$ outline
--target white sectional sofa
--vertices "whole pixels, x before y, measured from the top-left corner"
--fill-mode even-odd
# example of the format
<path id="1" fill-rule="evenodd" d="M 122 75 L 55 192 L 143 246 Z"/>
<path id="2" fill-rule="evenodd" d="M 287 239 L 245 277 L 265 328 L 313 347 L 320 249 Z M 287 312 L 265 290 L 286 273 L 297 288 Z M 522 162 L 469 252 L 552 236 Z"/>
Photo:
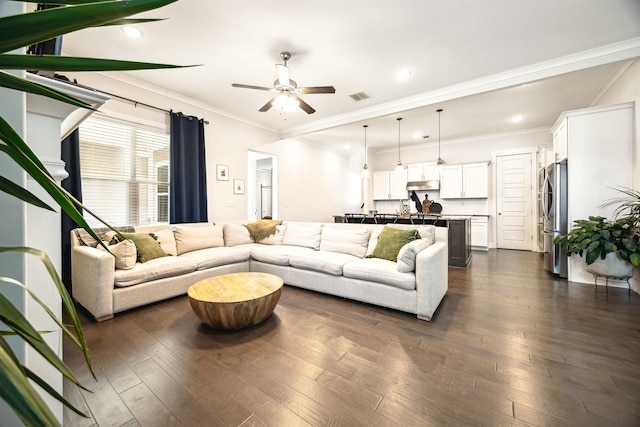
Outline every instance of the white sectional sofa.
<path id="1" fill-rule="evenodd" d="M 205 223 L 146 226 L 131 228 L 135 233 L 153 233 L 163 251 L 170 255 L 141 262 L 133 262 L 130 269 L 116 268 L 116 258 L 101 248 L 83 229 L 71 231 L 72 296 L 99 321 L 110 319 L 116 313 L 186 293 L 190 286 L 205 278 L 228 273 L 252 271 L 270 273 L 281 277 L 286 285 L 299 287 L 415 314 L 421 319 L 430 320 L 448 290 L 447 243 L 448 228 L 418 225 L 390 225 L 397 228 L 417 229 L 423 238 L 401 248 L 397 262 L 365 256 L 373 253 L 384 225 L 285 222 L 277 226 L 277 232 L 258 243 L 253 240 L 246 226 L 239 223 L 215 224 Z M 100 235 L 107 230 L 96 230 Z M 122 267 L 121 257 L 117 266 Z"/>

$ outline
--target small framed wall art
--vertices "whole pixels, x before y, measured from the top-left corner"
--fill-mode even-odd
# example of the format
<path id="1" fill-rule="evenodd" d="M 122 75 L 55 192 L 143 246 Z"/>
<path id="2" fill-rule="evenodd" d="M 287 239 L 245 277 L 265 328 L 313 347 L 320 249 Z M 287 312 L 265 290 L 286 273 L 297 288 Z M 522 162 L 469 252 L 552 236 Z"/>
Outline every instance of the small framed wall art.
<path id="1" fill-rule="evenodd" d="M 234 194 L 245 194 L 245 180 L 241 179 L 235 179 L 233 180 Z"/>
<path id="2" fill-rule="evenodd" d="M 226 165 L 217 164 L 216 173 L 217 180 L 224 181 L 229 181 L 229 167 Z"/>

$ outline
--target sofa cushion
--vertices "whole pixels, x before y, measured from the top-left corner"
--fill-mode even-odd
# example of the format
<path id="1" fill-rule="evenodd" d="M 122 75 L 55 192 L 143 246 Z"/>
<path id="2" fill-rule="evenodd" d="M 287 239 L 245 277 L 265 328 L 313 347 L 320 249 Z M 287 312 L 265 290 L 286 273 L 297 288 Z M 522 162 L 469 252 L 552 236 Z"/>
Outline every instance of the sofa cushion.
<path id="1" fill-rule="evenodd" d="M 160 245 L 163 251 L 168 254 L 174 256 L 178 256 L 177 250 L 176 239 L 175 241 L 174 233 L 172 229 L 162 230 L 154 231 L 153 234 L 157 237 L 157 241 Z"/>
<path id="2" fill-rule="evenodd" d="M 421 238 L 428 238 L 432 244 L 435 242 L 435 231 L 436 227 L 433 225 L 425 225 L 397 224 L 393 224 L 393 228 L 406 229 L 417 229 L 419 233 Z M 384 227 L 377 227 L 372 230 L 371 235 L 368 246 L 366 256 L 370 256 L 373 252 L 377 243 L 377 240 L 380 234 Z"/>
<path id="3" fill-rule="evenodd" d="M 127 270 L 116 270 L 114 274 L 115 279 L 114 284 L 118 287 L 125 287 L 164 278 L 177 276 L 189 273 L 195 271 L 197 267 L 196 261 L 192 259 L 181 257 L 166 256 L 166 257 L 157 258 L 144 263 L 137 263 L 134 268 Z"/>
<path id="4" fill-rule="evenodd" d="M 278 225 L 276 228 L 276 232 L 270 236 L 260 241 L 261 244 L 274 245 L 282 245 L 287 226 L 285 225 Z"/>
<path id="5" fill-rule="evenodd" d="M 397 268 L 399 272 L 407 273 L 415 270 L 415 264 L 417 253 L 424 249 L 432 244 L 429 238 L 421 238 L 404 245 L 399 251 L 397 261 Z"/>
<path id="6" fill-rule="evenodd" d="M 416 281 L 414 273 L 402 273 L 397 270 L 397 263 L 383 259 L 375 258 L 365 258 L 343 265 L 343 273 L 344 277 L 352 278 L 374 282 L 411 290 L 416 288 Z"/>
<path id="7" fill-rule="evenodd" d="M 267 246 L 257 245 L 251 249 L 251 256 L 254 260 L 277 265 L 282 265 L 286 266 L 290 265 L 290 256 L 293 254 L 298 254 L 311 252 L 315 252 L 313 249 L 296 246 L 288 246 L 284 245 L 276 246 L 277 245 Z"/>
<path id="8" fill-rule="evenodd" d="M 125 238 L 133 241 L 135 244 L 137 252 L 137 262 L 143 263 L 158 258 L 168 256 L 162 249 L 152 233 L 121 233 Z M 116 235 L 114 239 L 119 238 Z"/>
<path id="9" fill-rule="evenodd" d="M 76 228 L 74 231 L 80 243 L 86 246 L 97 247 L 99 243 L 87 232 L 81 228 Z M 100 237 L 102 241 L 110 241 L 112 236 L 112 230 L 103 226 L 102 228 L 94 228 L 93 231 Z M 114 229 L 120 232 L 134 232 L 134 227 L 130 226 L 123 226 L 121 227 L 114 227 Z"/>
<path id="10" fill-rule="evenodd" d="M 312 224 L 288 223 L 282 244 L 284 245 L 305 247 L 310 248 L 315 250 L 319 250 L 321 237 L 322 224 Z"/>
<path id="11" fill-rule="evenodd" d="M 410 242 L 419 238 L 419 232 L 415 229 L 404 230 L 388 226 L 385 226 L 380 234 L 375 248 L 371 256 L 372 257 L 384 259 L 395 262 L 401 247 Z"/>
<path id="12" fill-rule="evenodd" d="M 371 232 L 369 228 L 361 227 L 338 226 L 325 225 L 322 229 L 320 247 L 320 251 L 325 251 L 338 252 L 351 255 L 362 258 L 366 255 L 367 247 L 370 237 Z"/>
<path id="13" fill-rule="evenodd" d="M 108 249 L 115 257 L 115 269 L 123 269 L 127 270 L 132 268 L 136 265 L 137 257 L 137 252 L 135 244 L 130 240 L 126 240 L 111 245 L 106 241 L 102 241 L 108 248 Z M 106 252 L 108 250 L 98 244 L 97 248 Z"/>
<path id="14" fill-rule="evenodd" d="M 228 247 L 244 244 L 254 243 L 254 242 L 249 233 L 249 231 L 244 225 L 240 224 L 224 224 L 223 231 L 224 240 L 225 246 L 230 246 Z"/>
<path id="15" fill-rule="evenodd" d="M 295 254 L 290 255 L 289 261 L 291 266 L 304 269 L 317 271 L 337 276 L 341 276 L 343 273 L 343 266 L 348 263 L 361 259 L 356 256 L 344 253 L 324 251 L 311 251 L 303 253 Z"/>
<path id="16" fill-rule="evenodd" d="M 178 255 L 189 252 L 201 249 L 219 247 L 224 246 L 223 228 L 209 223 L 199 223 L 197 224 L 180 224 L 175 226 L 174 232 Z"/>
<path id="17" fill-rule="evenodd" d="M 250 247 L 237 246 L 235 247 L 219 247 L 202 249 L 186 253 L 186 254 L 180 256 L 194 260 L 197 264 L 197 270 L 202 270 L 219 266 L 224 265 L 232 264 L 248 260 L 251 252 Z"/>

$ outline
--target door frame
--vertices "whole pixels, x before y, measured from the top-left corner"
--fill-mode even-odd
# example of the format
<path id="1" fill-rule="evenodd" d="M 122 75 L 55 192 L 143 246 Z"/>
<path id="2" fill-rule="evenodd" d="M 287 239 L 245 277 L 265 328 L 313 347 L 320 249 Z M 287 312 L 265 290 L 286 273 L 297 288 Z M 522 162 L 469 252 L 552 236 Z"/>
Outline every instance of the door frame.
<path id="1" fill-rule="evenodd" d="M 256 198 L 256 189 L 257 169 L 256 164 L 258 160 L 269 158 L 272 160 L 272 218 L 278 218 L 278 157 L 272 154 L 264 153 L 252 150 L 247 150 L 247 170 L 248 172 L 246 188 L 247 206 L 247 220 L 260 219 L 255 213 L 257 207 L 255 202 Z"/>
<path id="2" fill-rule="evenodd" d="M 537 210 L 537 178 L 538 174 L 537 161 L 537 147 L 528 147 L 508 150 L 492 151 L 491 156 L 492 160 L 491 165 L 492 178 L 491 183 L 493 198 L 494 200 L 489 204 L 490 224 L 491 230 L 490 235 L 492 240 L 489 244 L 489 248 L 497 249 L 497 208 L 498 198 L 497 175 L 497 157 L 516 155 L 531 154 L 531 187 L 530 196 L 531 200 L 530 225 L 531 223 L 529 245 L 528 251 L 539 251 L 537 243 L 538 241 L 534 233 L 537 232 L 537 222 L 536 218 Z"/>

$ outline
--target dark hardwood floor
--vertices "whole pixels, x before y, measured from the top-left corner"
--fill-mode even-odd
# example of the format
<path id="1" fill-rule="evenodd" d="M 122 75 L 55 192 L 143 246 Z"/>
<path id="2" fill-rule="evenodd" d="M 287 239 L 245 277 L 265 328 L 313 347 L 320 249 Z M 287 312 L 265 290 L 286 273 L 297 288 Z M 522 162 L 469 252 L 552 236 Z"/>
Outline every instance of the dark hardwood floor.
<path id="1" fill-rule="evenodd" d="M 91 393 L 65 384 L 65 396 L 89 412 L 89 420 L 65 411 L 65 426 L 371 426 L 375 425 L 416 426 L 519 425 L 572 426 L 640 426 L 640 295 L 620 288 L 600 288 L 558 280 L 543 271 L 539 253 L 496 250 L 475 253 L 469 270 L 450 268 L 449 291 L 432 322 L 419 321 L 415 316 L 286 286 L 274 314 L 263 324 L 238 332 L 215 332 L 202 325 L 194 315 L 185 296 L 126 313 L 99 324 L 84 318 L 83 322 L 99 381 L 93 381 L 78 352 L 65 341 L 65 359 Z"/>

